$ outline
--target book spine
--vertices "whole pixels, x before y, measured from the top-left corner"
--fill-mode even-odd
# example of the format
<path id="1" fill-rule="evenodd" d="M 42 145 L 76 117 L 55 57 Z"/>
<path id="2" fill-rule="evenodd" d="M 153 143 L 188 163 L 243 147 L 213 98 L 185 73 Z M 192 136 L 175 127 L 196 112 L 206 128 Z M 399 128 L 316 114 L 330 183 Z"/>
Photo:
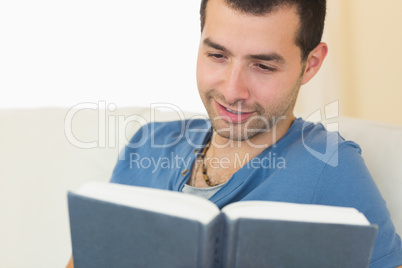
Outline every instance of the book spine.
<path id="1" fill-rule="evenodd" d="M 225 220 L 223 214 L 221 214 L 217 217 L 214 232 L 214 251 L 213 266 L 211 267 L 218 268 L 224 267 L 222 259 L 223 253 L 224 230 L 225 224 Z"/>
<path id="2" fill-rule="evenodd" d="M 222 244 L 221 246 L 222 237 L 223 223 L 223 219 L 222 215 L 218 215 L 212 222 L 205 226 L 205 225 L 200 224 L 199 245 L 199 254 L 198 259 L 199 259 L 197 267 L 202 268 L 218 268 L 223 267 L 221 264 L 221 253 Z"/>
<path id="3" fill-rule="evenodd" d="M 235 267 L 236 258 L 237 236 L 237 229 L 238 221 L 233 221 L 228 218 L 225 214 L 222 214 L 222 228 L 220 242 L 220 248 L 221 256 L 220 254 L 221 263 L 222 267 L 228 268 Z"/>

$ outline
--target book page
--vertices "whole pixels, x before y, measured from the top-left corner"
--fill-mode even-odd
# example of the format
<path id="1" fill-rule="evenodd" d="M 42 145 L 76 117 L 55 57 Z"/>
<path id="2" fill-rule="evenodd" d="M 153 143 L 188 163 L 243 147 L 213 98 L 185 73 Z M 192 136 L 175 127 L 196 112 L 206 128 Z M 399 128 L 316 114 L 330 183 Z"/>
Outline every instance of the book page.
<path id="1" fill-rule="evenodd" d="M 73 191 L 73 193 L 95 199 L 115 203 L 121 205 L 147 210 L 173 216 L 195 220 L 200 222 L 206 224 L 213 220 L 220 212 L 217 206 L 208 200 L 200 197 L 177 192 L 150 188 L 124 185 L 111 183 L 97 182 L 89 182 L 80 187 L 77 191 Z"/>
<path id="2" fill-rule="evenodd" d="M 278 202 L 262 201 L 243 201 L 228 205 L 222 209 L 222 212 L 226 214 L 230 219 L 234 220 L 240 218 L 268 219 L 277 220 L 310 222 L 323 223 L 345 224 L 360 225 L 371 225 L 364 215 L 354 208 L 340 207 L 319 205 Z"/>

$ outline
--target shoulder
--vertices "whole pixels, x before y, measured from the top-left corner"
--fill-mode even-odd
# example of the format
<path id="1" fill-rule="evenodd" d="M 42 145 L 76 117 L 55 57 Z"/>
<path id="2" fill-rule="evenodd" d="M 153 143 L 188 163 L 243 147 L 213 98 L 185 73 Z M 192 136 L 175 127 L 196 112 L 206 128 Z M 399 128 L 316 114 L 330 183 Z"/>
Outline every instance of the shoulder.
<path id="1" fill-rule="evenodd" d="M 296 156 L 305 165 L 309 165 L 312 169 L 316 169 L 319 181 L 318 189 L 327 189 L 326 194 L 336 193 L 340 194 L 344 193 L 353 186 L 362 187 L 369 184 L 371 188 L 376 188 L 374 183 L 361 155 L 361 149 L 359 145 L 352 141 L 345 140 L 337 131 L 329 131 L 320 123 L 317 124 L 299 119 L 296 123 L 291 135 L 295 136 L 292 140 Z M 345 187 L 344 191 L 338 188 Z M 333 191 L 337 189 L 340 191 Z"/>
<path id="2" fill-rule="evenodd" d="M 209 121 L 203 120 L 186 120 L 184 121 L 156 122 L 147 124 L 143 126 L 136 132 L 131 140 L 121 151 L 112 175 L 111 182 L 125 184 L 157 188 L 166 189 L 173 189 L 176 184 L 180 182 L 179 178 L 182 170 L 188 167 L 194 156 L 194 147 L 203 143 L 207 131 L 209 131 Z"/>
<path id="3" fill-rule="evenodd" d="M 401 242 L 399 237 L 395 232 L 386 204 L 373 179 L 361 155 L 361 150 L 359 145 L 354 142 L 345 140 L 338 132 L 328 132 L 322 124 L 314 124 L 304 121 L 300 121 L 298 131 L 302 138 L 299 141 L 299 147 L 315 159 L 316 167 L 320 167 L 320 171 L 313 199 L 313 203 L 337 206 L 352 207 L 356 208 L 365 215 L 370 222 L 379 226 L 376 243 L 373 253 L 372 260 L 373 267 L 388 267 L 391 262 L 400 264 L 401 252 Z"/>
<path id="4" fill-rule="evenodd" d="M 157 171 L 160 172 L 174 169 L 142 168 L 153 165 L 159 167 L 163 160 L 169 160 L 169 163 L 175 163 L 182 159 L 186 164 L 194 153 L 195 148 L 200 147 L 204 142 L 205 138 L 210 131 L 210 121 L 199 119 L 165 122 L 155 122 L 144 125 L 136 132 L 130 141 L 121 151 L 112 175 L 112 182 L 125 183 L 141 176 L 150 181 L 149 177 L 154 178 Z"/>
<path id="5" fill-rule="evenodd" d="M 342 155 L 342 157 L 352 161 L 361 159 L 361 149 L 359 145 L 352 141 L 347 141 L 340 135 L 338 131 L 329 131 L 320 123 L 312 123 L 299 118 L 293 124 L 286 135 L 279 141 L 278 145 L 283 151 L 288 152 L 287 158 L 291 159 L 293 158 L 299 162 L 301 159 L 302 164 L 311 163 L 316 168 L 323 168 L 328 165 L 333 166 L 338 166 L 339 162 L 339 156 Z"/>
<path id="6" fill-rule="evenodd" d="M 133 137 L 127 146 L 131 148 L 137 147 L 141 147 L 148 144 L 152 144 L 157 146 L 169 146 L 185 140 L 189 143 L 195 139 L 196 140 L 204 134 L 210 132 L 211 125 L 209 120 L 201 119 L 191 119 L 187 120 L 183 120 L 164 122 L 153 122 L 145 125 L 138 130 Z"/>
<path id="7" fill-rule="evenodd" d="M 329 131 L 324 127 L 322 123 L 313 123 L 308 121 L 300 120 L 297 124 L 299 129 L 303 145 L 306 147 L 314 149 L 320 151 L 324 153 L 329 149 L 330 152 L 333 153 L 337 150 L 343 150 L 347 149 L 358 152 L 360 155 L 361 151 L 360 146 L 354 142 L 345 140 L 340 134 L 338 130 L 333 131 Z"/>

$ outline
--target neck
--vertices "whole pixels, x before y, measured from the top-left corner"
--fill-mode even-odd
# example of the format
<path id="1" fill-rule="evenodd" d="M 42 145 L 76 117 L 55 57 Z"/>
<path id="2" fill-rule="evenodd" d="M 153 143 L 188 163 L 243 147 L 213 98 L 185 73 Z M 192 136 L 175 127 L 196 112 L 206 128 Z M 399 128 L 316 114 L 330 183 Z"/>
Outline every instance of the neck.
<path id="1" fill-rule="evenodd" d="M 241 141 L 231 140 L 218 135 L 215 131 L 213 133 L 210 147 L 207 153 L 207 156 L 212 159 L 227 159 L 226 161 L 233 171 L 235 172 L 250 160 L 258 155 L 267 148 L 271 146 L 284 136 L 296 118 L 292 117 L 288 120 L 279 122 L 269 131 L 259 134 L 248 140 Z M 236 162 L 236 159 L 241 161 Z"/>

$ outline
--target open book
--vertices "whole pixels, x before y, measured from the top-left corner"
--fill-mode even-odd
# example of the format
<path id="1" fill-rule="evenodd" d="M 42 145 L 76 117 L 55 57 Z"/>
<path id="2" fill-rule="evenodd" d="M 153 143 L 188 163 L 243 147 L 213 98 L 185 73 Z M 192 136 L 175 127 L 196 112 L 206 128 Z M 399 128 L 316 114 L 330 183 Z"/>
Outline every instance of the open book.
<path id="1" fill-rule="evenodd" d="M 263 201 L 244 201 L 231 204 L 221 210 L 209 200 L 187 194 L 162 190 L 100 182 L 89 182 L 76 191 L 68 192 L 69 213 L 74 264 L 75 268 L 130 267 L 254 267 L 354 267 L 368 267 L 370 258 L 376 235 L 377 227 L 369 223 L 363 214 L 352 208 L 347 208 Z"/>

